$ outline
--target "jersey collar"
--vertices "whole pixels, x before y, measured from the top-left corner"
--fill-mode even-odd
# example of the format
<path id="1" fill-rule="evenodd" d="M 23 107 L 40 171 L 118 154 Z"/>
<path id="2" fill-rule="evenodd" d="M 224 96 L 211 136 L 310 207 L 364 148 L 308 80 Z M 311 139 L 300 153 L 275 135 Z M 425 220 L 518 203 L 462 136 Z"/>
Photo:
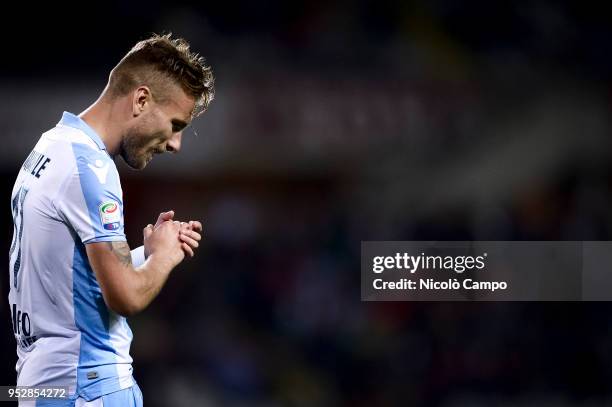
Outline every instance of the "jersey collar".
<path id="1" fill-rule="evenodd" d="M 61 119 L 58 124 L 71 127 L 78 129 L 82 131 L 86 134 L 96 143 L 100 150 L 106 150 L 106 147 L 97 133 L 84 121 L 79 117 L 69 112 L 64 111 Z"/>

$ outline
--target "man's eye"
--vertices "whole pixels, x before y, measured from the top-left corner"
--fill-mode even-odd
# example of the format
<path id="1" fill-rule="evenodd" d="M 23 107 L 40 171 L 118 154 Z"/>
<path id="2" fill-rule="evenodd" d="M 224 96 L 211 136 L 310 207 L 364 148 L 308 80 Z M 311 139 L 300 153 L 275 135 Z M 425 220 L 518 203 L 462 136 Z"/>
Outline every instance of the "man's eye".
<path id="1" fill-rule="evenodd" d="M 175 133 L 183 131 L 187 125 L 187 123 L 185 123 L 178 121 L 173 121 L 171 122 L 172 126 L 172 132 Z"/>

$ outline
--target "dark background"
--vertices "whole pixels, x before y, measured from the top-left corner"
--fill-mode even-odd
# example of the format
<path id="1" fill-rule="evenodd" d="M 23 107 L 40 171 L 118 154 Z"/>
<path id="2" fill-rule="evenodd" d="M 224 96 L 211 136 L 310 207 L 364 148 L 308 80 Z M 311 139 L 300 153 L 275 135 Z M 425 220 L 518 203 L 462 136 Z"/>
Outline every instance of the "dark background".
<path id="1" fill-rule="evenodd" d="M 612 240 L 612 124 L 610 120 L 612 72 L 612 29 L 610 10 L 591 5 L 546 1 L 504 3 L 440 1 L 406 2 L 172 2 L 149 1 L 84 3 L 76 6 L 26 4 L 2 11 L 1 21 L 0 108 L 3 146 L 0 150 L 2 245 L 8 253 L 11 238 L 10 191 L 19 167 L 42 132 L 54 126 L 64 109 L 78 114 L 92 103 L 104 86 L 109 71 L 135 42 L 154 32 L 172 32 L 189 40 L 208 60 L 217 75 L 217 99 L 184 135 L 182 153 L 157 159 L 142 173 L 120 167 L 124 193 L 126 229 L 131 246 L 141 245 L 141 229 L 163 210 L 174 209 L 180 219 L 202 219 L 206 238 L 196 258 L 178 267 L 151 308 L 132 319 L 134 371 L 148 406 L 595 406 L 612 404 L 612 305 L 605 303 L 360 303 L 359 278 L 360 241 L 372 240 Z M 2 322 L 0 384 L 13 384 L 15 355 L 7 301 L 0 304 Z"/>

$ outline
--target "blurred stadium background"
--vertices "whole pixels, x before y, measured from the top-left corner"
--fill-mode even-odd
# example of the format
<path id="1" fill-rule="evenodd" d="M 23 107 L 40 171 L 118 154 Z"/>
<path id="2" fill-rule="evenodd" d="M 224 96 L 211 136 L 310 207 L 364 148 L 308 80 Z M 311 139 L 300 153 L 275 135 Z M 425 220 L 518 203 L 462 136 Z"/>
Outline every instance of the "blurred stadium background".
<path id="1" fill-rule="evenodd" d="M 103 87 L 109 70 L 134 43 L 152 32 L 172 32 L 188 39 L 208 60 L 217 75 L 217 99 L 185 135 L 180 155 L 156 158 L 143 173 L 121 167 L 128 239 L 133 247 L 141 244 L 141 229 L 163 210 L 175 209 L 179 218 L 204 220 L 206 238 L 197 258 L 178 268 L 152 307 L 132 320 L 134 371 L 148 406 L 596 406 L 612 404 L 612 303 L 360 303 L 359 254 L 361 240 L 612 240 L 612 39 L 611 10 L 588 5 L 540 0 L 516 3 L 432 1 L 372 2 L 159 2 L 96 2 L 74 9 L 53 3 L 37 8 L 24 4 L 1 17 L 3 62 L 0 66 L 0 112 L 3 146 L 0 150 L 2 245 L 8 253 L 12 231 L 9 202 L 14 176 L 41 133 L 56 124 L 64 109 L 78 114 L 93 102 Z M 13 384 L 15 355 L 6 295 L 8 278 L 2 278 L 0 384 Z"/>

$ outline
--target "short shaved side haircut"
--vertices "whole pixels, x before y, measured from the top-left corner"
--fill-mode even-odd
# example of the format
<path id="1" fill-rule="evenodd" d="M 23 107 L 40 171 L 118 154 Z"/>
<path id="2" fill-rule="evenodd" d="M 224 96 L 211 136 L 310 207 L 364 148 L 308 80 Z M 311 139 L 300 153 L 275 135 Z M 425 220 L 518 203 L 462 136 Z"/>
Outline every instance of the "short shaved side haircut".
<path id="1" fill-rule="evenodd" d="M 193 97 L 196 101 L 192 117 L 196 117 L 205 111 L 214 98 L 214 78 L 211 68 L 205 64 L 205 59 L 198 54 L 190 51 L 190 45 L 183 38 L 172 38 L 171 34 L 161 35 L 155 34 L 151 37 L 139 42 L 128 52 L 111 72 L 108 86 L 111 97 L 124 96 L 139 86 L 145 85 L 151 88 L 155 100 L 162 103 L 166 100 L 171 84 L 179 85 L 187 95 Z"/>

